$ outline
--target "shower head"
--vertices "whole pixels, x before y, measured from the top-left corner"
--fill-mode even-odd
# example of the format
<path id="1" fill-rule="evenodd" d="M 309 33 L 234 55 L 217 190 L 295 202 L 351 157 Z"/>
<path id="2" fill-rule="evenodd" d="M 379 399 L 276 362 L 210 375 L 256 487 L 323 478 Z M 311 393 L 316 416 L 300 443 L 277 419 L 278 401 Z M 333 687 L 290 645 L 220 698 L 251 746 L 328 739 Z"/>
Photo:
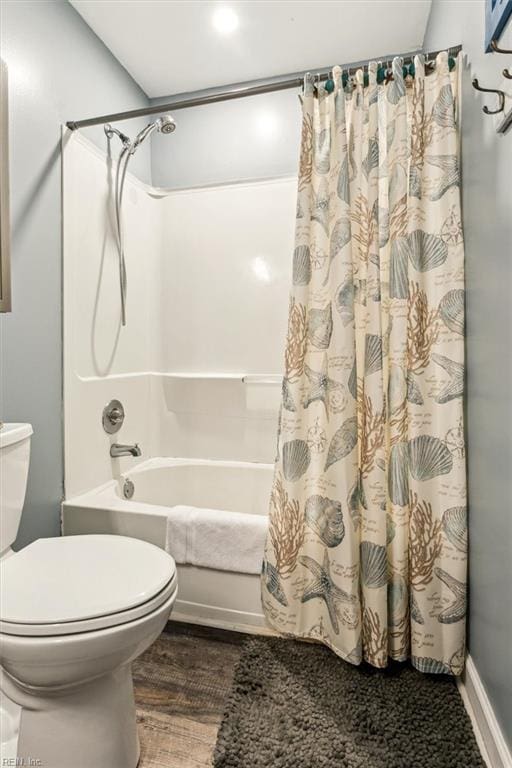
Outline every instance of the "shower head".
<path id="1" fill-rule="evenodd" d="M 169 134 L 175 131 L 176 127 L 176 123 L 174 119 L 171 115 L 164 115 L 156 121 L 156 126 L 158 131 L 165 134 Z"/>
<path id="2" fill-rule="evenodd" d="M 133 154 L 141 143 L 152 133 L 156 130 L 161 133 L 166 134 L 172 133 L 176 128 L 176 123 L 173 117 L 169 115 L 164 115 L 153 122 L 148 124 L 136 137 L 132 143 L 130 153 Z"/>

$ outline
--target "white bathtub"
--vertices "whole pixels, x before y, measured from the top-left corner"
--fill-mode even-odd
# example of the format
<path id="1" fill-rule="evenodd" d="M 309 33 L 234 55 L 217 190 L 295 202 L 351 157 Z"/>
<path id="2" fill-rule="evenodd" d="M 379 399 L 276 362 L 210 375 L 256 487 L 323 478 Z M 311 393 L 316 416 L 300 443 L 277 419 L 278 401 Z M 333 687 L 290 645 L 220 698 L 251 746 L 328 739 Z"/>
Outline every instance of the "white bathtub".
<path id="1" fill-rule="evenodd" d="M 64 501 L 62 507 L 63 534 L 107 533 L 132 536 L 165 548 L 168 512 L 173 506 L 180 505 L 267 516 L 274 465 L 266 464 L 190 459 L 154 458 L 143 462 L 117 479 L 83 494 Z M 256 575 L 216 570 L 188 565 L 178 565 L 179 594 L 173 612 L 173 619 L 245 631 L 265 631 L 260 598 L 260 578 Z M 134 483 L 134 493 L 131 499 L 123 498 L 123 489 L 127 477 Z"/>

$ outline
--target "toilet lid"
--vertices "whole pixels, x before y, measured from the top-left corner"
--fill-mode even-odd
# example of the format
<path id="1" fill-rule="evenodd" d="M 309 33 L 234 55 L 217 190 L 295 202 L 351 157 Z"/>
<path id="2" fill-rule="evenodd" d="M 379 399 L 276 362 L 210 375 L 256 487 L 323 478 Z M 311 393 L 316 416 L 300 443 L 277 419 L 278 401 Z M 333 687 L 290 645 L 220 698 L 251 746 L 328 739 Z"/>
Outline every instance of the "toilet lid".
<path id="1" fill-rule="evenodd" d="M 75 535 L 38 540 L 0 562 L 0 620 L 10 623 L 24 625 L 42 625 L 81 621 L 126 611 L 149 601 L 164 589 L 175 576 L 176 568 L 173 558 L 160 548 L 138 539 L 114 535 Z"/>

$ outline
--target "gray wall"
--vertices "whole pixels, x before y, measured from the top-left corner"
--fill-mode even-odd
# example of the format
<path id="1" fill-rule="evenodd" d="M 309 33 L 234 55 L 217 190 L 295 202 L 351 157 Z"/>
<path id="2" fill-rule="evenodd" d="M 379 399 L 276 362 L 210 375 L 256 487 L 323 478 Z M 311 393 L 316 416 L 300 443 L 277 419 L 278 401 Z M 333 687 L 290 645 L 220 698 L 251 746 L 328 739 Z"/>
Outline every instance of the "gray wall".
<path id="1" fill-rule="evenodd" d="M 510 57 L 483 53 L 484 25 L 484 3 L 473 0 L 458 2 L 434 0 L 425 46 L 432 50 L 462 41 L 468 62 L 463 81 L 462 127 L 463 169 L 463 203 L 466 257 L 467 315 L 467 421 L 469 476 L 470 552 L 470 594 L 469 649 L 498 718 L 512 747 L 512 509 L 510 488 L 512 463 L 512 366 L 511 343 L 512 317 L 512 194 L 511 190 L 512 132 L 505 136 L 495 135 L 492 118 L 481 113 L 484 102 L 493 108 L 493 97 L 482 98 L 471 86 L 471 77 L 478 76 L 481 84 L 496 87 L 501 79 L 501 70 L 510 63 Z"/>
<path id="2" fill-rule="evenodd" d="M 28 491 L 17 547 L 38 537 L 58 534 L 63 479 L 62 465 L 61 274 L 61 191 L 60 126 L 64 121 L 127 108 L 134 108 L 147 104 L 146 96 L 75 11 L 66 1 L 5 2 L 1 2 L 2 35 L 0 52 L 9 69 L 12 254 L 12 313 L 1 317 L 0 329 L 2 348 L 0 420 L 9 421 L 30 421 L 34 428 Z M 134 159 L 134 167 L 141 178 L 150 179 L 149 147 L 145 147 Z M 88 137 L 105 147 L 102 128 L 89 131 Z M 137 126 L 134 120 L 125 130 L 133 131 Z"/>
<path id="3" fill-rule="evenodd" d="M 297 173 L 300 138 L 300 106 L 297 89 L 279 92 L 176 111 L 174 115 L 179 126 L 171 137 L 155 137 L 152 149 L 152 172 L 154 185 L 168 188 L 174 188 L 295 174 Z M 163 103 L 166 99 L 157 99 L 151 103 Z"/>

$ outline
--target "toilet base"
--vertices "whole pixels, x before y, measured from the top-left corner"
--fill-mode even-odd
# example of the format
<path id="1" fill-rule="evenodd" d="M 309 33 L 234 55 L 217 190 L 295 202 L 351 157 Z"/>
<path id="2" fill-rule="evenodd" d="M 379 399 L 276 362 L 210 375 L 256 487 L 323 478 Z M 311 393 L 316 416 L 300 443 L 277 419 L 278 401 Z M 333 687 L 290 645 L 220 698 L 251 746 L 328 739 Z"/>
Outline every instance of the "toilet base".
<path id="1" fill-rule="evenodd" d="M 137 768 L 140 751 L 137 730 L 131 664 L 127 664 L 110 673 L 69 689 L 29 691 L 4 674 L 3 681 L 3 693 L 22 705 L 17 751 L 18 764 L 43 766 L 49 768 Z"/>

